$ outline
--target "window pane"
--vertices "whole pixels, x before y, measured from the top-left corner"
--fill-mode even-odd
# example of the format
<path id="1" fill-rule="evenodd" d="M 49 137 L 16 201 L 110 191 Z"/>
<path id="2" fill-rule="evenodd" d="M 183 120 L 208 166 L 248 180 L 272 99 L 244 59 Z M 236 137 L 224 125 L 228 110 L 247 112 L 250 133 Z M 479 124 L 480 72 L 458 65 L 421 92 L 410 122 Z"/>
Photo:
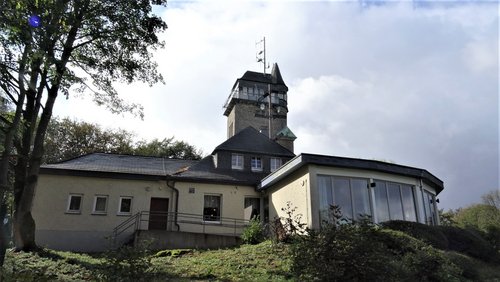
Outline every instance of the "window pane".
<path id="1" fill-rule="evenodd" d="M 433 202 L 433 195 L 428 192 L 424 190 L 423 195 L 423 200 L 426 217 L 425 222 L 426 224 L 433 225 L 435 224 L 434 215 L 435 214 Z"/>
<path id="2" fill-rule="evenodd" d="M 331 185 L 331 177 L 327 176 L 318 176 L 319 203 L 320 207 L 320 222 L 329 221 L 329 208 L 331 204 L 333 204 L 332 190 Z"/>
<path id="3" fill-rule="evenodd" d="M 205 222 L 206 221 L 220 221 L 220 196 L 210 195 L 205 195 L 204 200 L 204 208 L 203 213 Z"/>
<path id="4" fill-rule="evenodd" d="M 333 203 L 341 208 L 341 210 L 343 217 L 351 219 L 353 218 L 351 196 L 350 192 L 349 179 L 339 178 L 334 178 L 333 184 L 334 190 L 334 199 Z"/>
<path id="5" fill-rule="evenodd" d="M 71 197 L 70 195 L 70 201 L 69 210 L 72 211 L 78 211 L 80 210 L 81 200 L 81 196 L 72 195 Z"/>
<path id="6" fill-rule="evenodd" d="M 260 198 L 245 198 L 244 201 L 244 219 L 249 220 L 256 217 L 260 215 Z"/>
<path id="7" fill-rule="evenodd" d="M 121 201 L 120 208 L 120 212 L 123 213 L 130 213 L 131 211 L 131 203 L 132 199 L 130 198 L 122 198 Z"/>
<path id="8" fill-rule="evenodd" d="M 405 220 L 410 221 L 415 221 L 417 220 L 416 215 L 416 211 L 414 198 L 413 191 L 412 187 L 408 185 L 401 185 L 401 187 L 403 202 L 404 214 Z"/>
<path id="9" fill-rule="evenodd" d="M 100 212 L 105 212 L 106 210 L 106 203 L 107 197 L 96 197 L 95 207 L 95 211 Z"/>
<path id="10" fill-rule="evenodd" d="M 400 192 L 398 184 L 390 183 L 388 183 L 387 186 L 388 196 L 390 215 L 391 220 L 403 220 L 403 211 Z"/>
<path id="11" fill-rule="evenodd" d="M 378 221 L 378 222 L 382 222 L 387 221 L 390 219 L 389 214 L 389 210 L 387 200 L 387 195 L 386 186 L 385 182 L 377 181 L 376 182 L 376 186 L 374 187 L 375 201 L 375 208 Z"/>
<path id="12" fill-rule="evenodd" d="M 252 157 L 251 160 L 251 166 L 252 170 L 262 170 L 262 162 L 260 157 Z"/>
<path id="13" fill-rule="evenodd" d="M 272 172 L 278 169 L 282 164 L 282 162 L 280 158 L 271 158 L 271 172 Z"/>
<path id="14" fill-rule="evenodd" d="M 242 169 L 243 167 L 243 155 L 236 154 L 232 154 L 232 168 L 235 169 Z"/>
<path id="15" fill-rule="evenodd" d="M 366 179 L 351 179 L 351 186 L 353 198 L 354 206 L 354 212 L 355 214 L 354 219 L 359 220 L 367 217 L 365 216 L 371 216 L 370 201 L 369 197 L 368 182 Z"/>

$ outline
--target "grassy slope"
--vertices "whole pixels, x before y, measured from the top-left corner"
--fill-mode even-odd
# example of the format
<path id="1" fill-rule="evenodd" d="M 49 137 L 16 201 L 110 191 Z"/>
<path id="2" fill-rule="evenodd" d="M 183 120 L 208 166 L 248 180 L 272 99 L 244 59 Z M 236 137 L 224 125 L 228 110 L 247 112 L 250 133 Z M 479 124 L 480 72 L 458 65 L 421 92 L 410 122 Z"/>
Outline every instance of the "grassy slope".
<path id="1" fill-rule="evenodd" d="M 152 254 L 151 265 L 143 279 L 148 280 L 190 280 L 247 281 L 283 281 L 290 280 L 289 271 L 290 260 L 287 254 L 287 247 L 282 245 L 275 245 L 270 242 L 265 242 L 258 245 L 244 245 L 240 248 L 206 251 L 193 251 L 178 257 L 173 256 L 157 257 Z M 78 254 L 48 250 L 38 254 L 28 253 L 8 253 L 1 281 L 49 281 L 60 280 L 64 281 L 101 280 L 109 280 L 105 275 L 110 272 L 105 265 L 105 259 L 101 257 L 95 257 L 85 254 Z M 116 278 L 120 280 L 129 278 L 129 271 L 125 270 Z"/>
<path id="2" fill-rule="evenodd" d="M 147 281 L 183 280 L 188 281 L 204 280 L 217 281 L 286 281 L 293 280 L 289 273 L 291 262 L 287 245 L 276 245 L 268 241 L 257 245 L 244 245 L 238 248 L 230 249 L 199 251 L 190 251 L 177 257 L 175 251 L 166 256 L 158 256 L 157 253 L 150 255 L 150 266 L 140 280 Z M 108 277 L 110 271 L 104 258 L 82 254 L 45 250 L 39 253 L 8 253 L 1 281 L 96 281 L 103 280 L 136 281 L 137 279 L 129 277 L 131 272 L 125 265 L 116 276 Z M 482 281 L 500 281 L 500 268 L 477 260 L 466 257 L 470 267 L 481 274 Z"/>

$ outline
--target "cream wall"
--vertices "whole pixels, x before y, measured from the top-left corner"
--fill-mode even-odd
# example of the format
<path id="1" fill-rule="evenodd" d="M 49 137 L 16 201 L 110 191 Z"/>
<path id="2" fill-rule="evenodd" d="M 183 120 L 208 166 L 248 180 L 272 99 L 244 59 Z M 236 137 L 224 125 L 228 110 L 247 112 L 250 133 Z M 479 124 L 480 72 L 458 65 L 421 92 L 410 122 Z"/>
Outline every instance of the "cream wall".
<path id="1" fill-rule="evenodd" d="M 305 167 L 280 181 L 267 190 L 267 195 L 269 198 L 269 217 L 271 222 L 278 217 L 286 217 L 287 216 L 285 212 L 280 209 L 286 207 L 289 201 L 291 208 L 296 208 L 294 215 L 301 215 L 301 222 L 307 225 L 307 227 L 312 227 L 311 198 L 311 178 L 306 168 Z"/>
<path id="2" fill-rule="evenodd" d="M 117 215 L 120 195 L 132 197 L 132 215 L 140 211 L 149 210 L 150 201 L 151 197 L 169 198 L 169 206 L 172 206 L 172 189 L 167 187 L 165 181 L 155 181 L 133 180 L 87 177 L 52 175 L 41 174 L 37 186 L 33 206 L 33 214 L 37 229 L 44 230 L 59 230 L 110 231 L 130 216 Z M 95 195 L 108 195 L 107 211 L 105 215 L 92 214 Z M 67 213 L 69 194 L 83 194 L 81 206 L 81 214 Z"/>
<path id="3" fill-rule="evenodd" d="M 254 187 L 248 186 L 242 186 L 198 183 L 190 182 L 178 182 L 174 185 L 179 191 L 179 213 L 185 213 L 202 215 L 204 206 L 204 195 L 217 195 L 221 196 L 221 215 L 224 219 L 222 224 L 216 224 L 208 222 L 203 225 L 184 224 L 180 223 L 181 227 L 181 231 L 215 233 L 219 234 L 234 233 L 235 229 L 234 224 L 239 224 L 243 224 L 240 220 L 244 218 L 244 199 L 247 197 L 260 198 L 260 193 L 256 192 Z M 237 228 L 236 233 L 240 234 L 243 228 Z M 189 188 L 194 188 L 194 193 L 189 193 Z M 222 226 L 226 224 L 232 224 L 234 226 Z M 230 219 L 238 219 L 236 222 Z"/>

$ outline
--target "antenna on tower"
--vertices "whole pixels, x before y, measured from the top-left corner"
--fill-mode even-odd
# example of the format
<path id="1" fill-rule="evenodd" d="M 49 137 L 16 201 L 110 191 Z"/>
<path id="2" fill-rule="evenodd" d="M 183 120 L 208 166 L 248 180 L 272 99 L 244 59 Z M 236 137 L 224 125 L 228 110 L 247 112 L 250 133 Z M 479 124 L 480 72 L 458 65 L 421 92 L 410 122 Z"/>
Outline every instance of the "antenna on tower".
<path id="1" fill-rule="evenodd" d="M 263 73 L 266 74 L 266 68 L 267 70 L 270 66 L 269 65 L 266 61 L 266 46 L 265 37 L 263 37 L 263 39 L 257 42 L 256 43 L 257 52 L 256 55 L 256 61 L 260 63 L 263 63 L 264 68 L 262 69 L 264 70 Z"/>

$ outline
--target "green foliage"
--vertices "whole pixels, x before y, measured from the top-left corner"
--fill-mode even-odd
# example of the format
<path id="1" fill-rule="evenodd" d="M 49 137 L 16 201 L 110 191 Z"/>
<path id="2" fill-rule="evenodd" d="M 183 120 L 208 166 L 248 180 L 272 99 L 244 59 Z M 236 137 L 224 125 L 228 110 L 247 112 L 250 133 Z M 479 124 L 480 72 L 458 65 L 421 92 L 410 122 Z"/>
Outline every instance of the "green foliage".
<path id="1" fill-rule="evenodd" d="M 471 229 L 465 229 L 457 227 L 449 226 L 439 226 L 437 227 L 447 238 L 449 243 L 448 246 L 448 250 L 457 251 L 482 260 L 486 262 L 491 262 L 500 261 L 499 255 L 495 248 L 478 233 Z"/>
<path id="2" fill-rule="evenodd" d="M 83 155 L 96 152 L 107 153 L 125 154 L 149 156 L 185 159 L 201 159 L 201 152 L 197 151 L 195 147 L 183 141 L 175 141 L 173 137 L 165 138 L 162 142 L 155 139 L 149 142 L 144 140 L 134 143 L 133 138 L 134 134 L 125 130 L 102 129 L 98 124 L 94 124 L 81 121 L 72 120 L 68 118 L 61 119 L 53 118 L 47 130 L 45 141 L 45 147 L 44 160 L 47 164 L 70 159 Z"/>
<path id="3" fill-rule="evenodd" d="M 107 270 L 103 276 L 108 281 L 134 281 L 143 280 L 147 277 L 152 258 L 149 254 L 146 248 L 139 247 L 137 248 L 129 246 L 123 246 L 117 250 L 106 253 L 104 266 Z"/>
<path id="4" fill-rule="evenodd" d="M 256 244 L 260 243 L 265 240 L 264 232 L 264 228 L 261 222 L 259 217 L 254 217 L 256 218 L 251 219 L 249 225 L 244 229 L 242 234 L 241 237 L 244 243 L 247 244 Z"/>
<path id="5" fill-rule="evenodd" d="M 489 192 L 483 195 L 482 196 L 483 203 L 490 206 L 500 209 L 500 189 L 498 189 Z"/>
<path id="6" fill-rule="evenodd" d="M 445 250 L 448 248 L 448 240 L 446 236 L 438 229 L 432 226 L 420 223 L 407 221 L 397 220 L 392 221 L 388 221 L 381 224 L 383 227 L 388 228 L 393 230 L 397 230 L 401 231 L 427 243 L 438 249 Z"/>
<path id="7" fill-rule="evenodd" d="M 462 276 L 468 279 L 475 281 L 480 281 L 479 277 L 478 264 L 473 259 L 466 255 L 456 252 L 446 252 L 445 255 L 452 263 L 459 267 L 462 271 Z"/>
<path id="8" fill-rule="evenodd" d="M 288 201 L 285 207 L 280 209 L 285 213 L 285 216 L 276 218 L 274 220 L 270 225 L 272 235 L 275 241 L 284 243 L 291 242 L 296 235 L 300 235 L 306 233 L 306 224 L 302 220 L 302 215 L 296 213 L 297 207 L 292 207 L 292 203 Z"/>
<path id="9" fill-rule="evenodd" d="M 494 206 L 486 204 L 477 204 L 464 208 L 458 211 L 454 218 L 458 226 L 466 228 L 470 226 L 486 232 L 490 226 L 495 226 L 500 227 L 500 210 Z"/>

